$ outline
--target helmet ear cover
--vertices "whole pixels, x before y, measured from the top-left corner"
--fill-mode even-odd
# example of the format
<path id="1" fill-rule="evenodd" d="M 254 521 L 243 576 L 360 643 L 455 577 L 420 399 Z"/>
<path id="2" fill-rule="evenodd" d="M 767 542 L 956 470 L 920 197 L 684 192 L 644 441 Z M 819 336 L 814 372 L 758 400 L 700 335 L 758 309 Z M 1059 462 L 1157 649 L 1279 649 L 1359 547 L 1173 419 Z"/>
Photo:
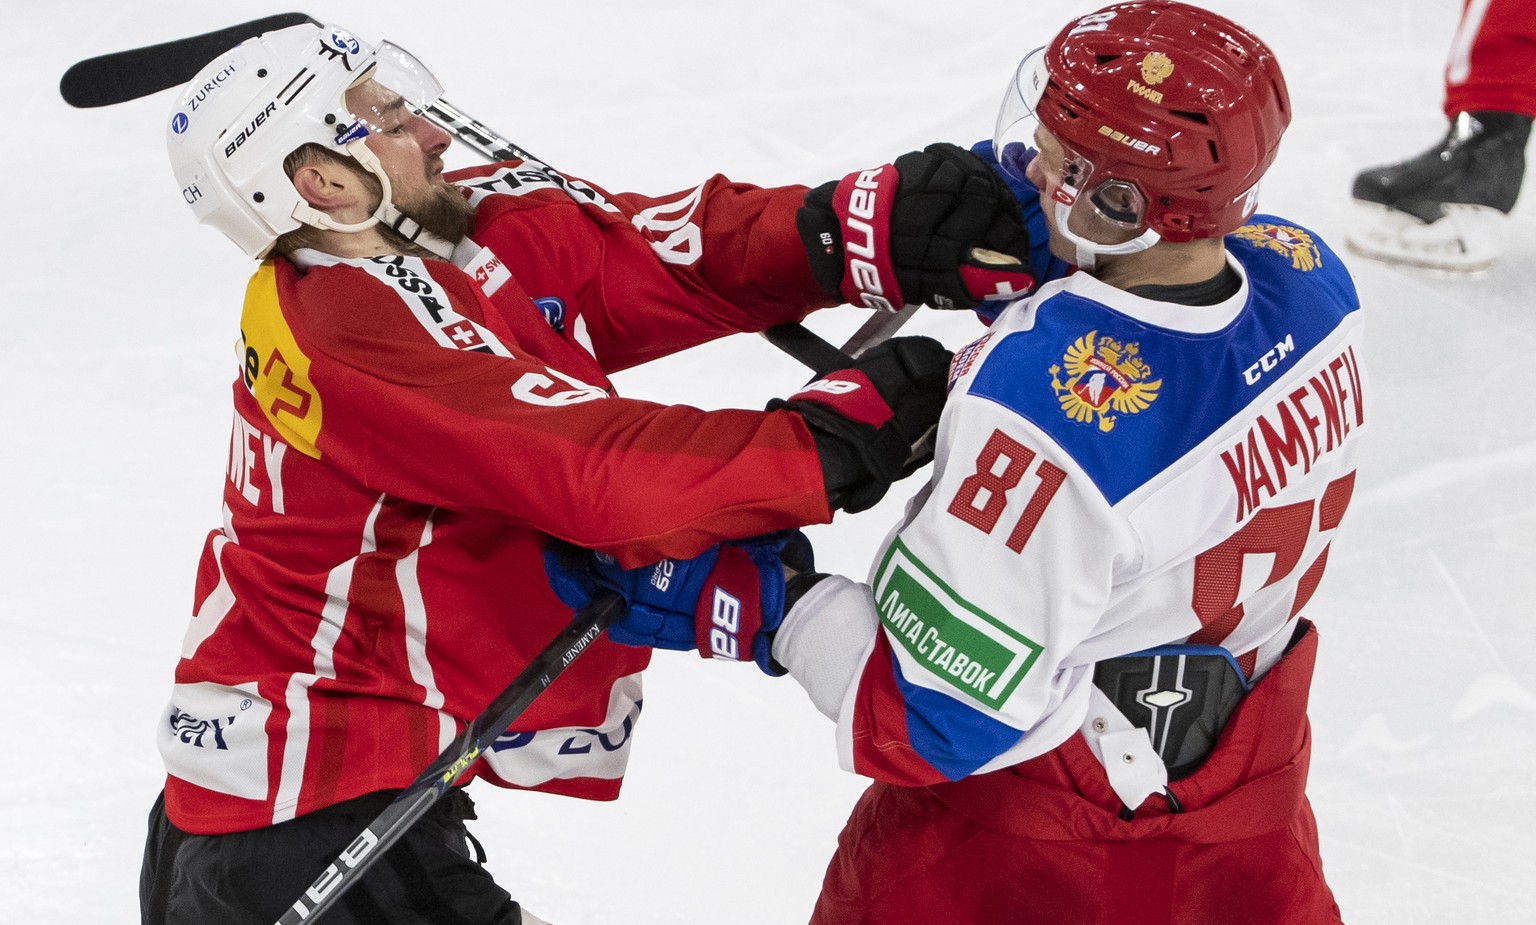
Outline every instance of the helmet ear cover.
<path id="1" fill-rule="evenodd" d="M 1004 172 L 1028 181 L 1026 174 L 1032 164 L 1040 165 L 1043 191 L 1048 189 L 1054 206 L 1055 222 L 1051 232 L 1075 250 L 1074 262 L 1080 269 L 1093 270 L 1099 257 L 1131 254 L 1150 248 L 1162 239 L 1158 231 L 1147 225 L 1147 198 L 1136 182 L 1114 177 L 1095 179 L 1097 170 L 1093 162 L 1065 145 L 1048 132 L 1043 139 L 1037 132 L 1044 130 L 1031 109 L 1020 115 L 1013 102 L 1020 98 L 1012 87 L 1000 115 L 998 132 L 994 139 L 994 152 Z M 1094 220 L 1112 230 L 1072 230 L 1074 210 L 1079 202 L 1086 202 Z M 1043 50 L 1036 50 L 1020 65 L 1019 74 L 1025 73 Z M 1107 243 L 1104 238 L 1122 237 L 1117 243 Z M 1031 143 L 1041 144 L 1043 151 L 1026 146 Z M 1130 232 L 1126 238 L 1116 232 Z"/>
<path id="2" fill-rule="evenodd" d="M 1136 184 L 1126 180 L 1108 179 L 1094 187 L 1089 196 L 1089 201 L 1100 218 L 1117 227 L 1128 230 L 1139 230 L 1146 227 L 1147 199 Z"/>

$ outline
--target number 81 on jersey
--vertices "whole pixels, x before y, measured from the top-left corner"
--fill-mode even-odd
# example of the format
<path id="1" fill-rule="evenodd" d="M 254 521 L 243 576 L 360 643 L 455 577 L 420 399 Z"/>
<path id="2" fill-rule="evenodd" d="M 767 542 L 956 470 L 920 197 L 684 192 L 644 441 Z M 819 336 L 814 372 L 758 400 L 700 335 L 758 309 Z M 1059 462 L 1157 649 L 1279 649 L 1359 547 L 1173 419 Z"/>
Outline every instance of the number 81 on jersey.
<path id="1" fill-rule="evenodd" d="M 977 459 L 975 473 L 965 479 L 948 507 L 948 512 L 987 534 L 992 534 L 1007 504 L 1007 493 L 1018 485 L 1038 454 L 999 430 L 993 430 Z M 1005 544 L 1014 552 L 1021 553 L 1052 499 L 1066 478 L 1066 473 L 1048 460 L 1041 460 L 1036 474 L 1039 481 L 1022 514 L 1010 531 Z"/>

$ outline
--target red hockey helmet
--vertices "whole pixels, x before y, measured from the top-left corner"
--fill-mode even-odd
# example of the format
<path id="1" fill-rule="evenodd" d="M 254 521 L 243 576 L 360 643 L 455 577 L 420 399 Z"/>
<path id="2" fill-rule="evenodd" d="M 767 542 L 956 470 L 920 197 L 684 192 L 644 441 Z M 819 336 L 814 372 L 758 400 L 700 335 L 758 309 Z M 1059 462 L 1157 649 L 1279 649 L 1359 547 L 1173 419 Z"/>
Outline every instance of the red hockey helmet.
<path id="1" fill-rule="evenodd" d="M 1219 236 L 1239 228 L 1255 210 L 1259 180 L 1272 163 L 1290 116 L 1288 93 L 1275 55 L 1257 36 L 1222 16 L 1175 0 L 1136 0 L 1107 7 L 1069 23 L 1043 51 L 1024 60 L 999 118 L 997 148 L 1001 159 L 1010 125 L 1029 113 L 1091 171 L 1091 177 L 1078 177 L 1079 187 L 1104 216 L 1122 225 L 1146 227 L 1171 242 Z M 1120 189 L 1110 198 L 1099 194 L 1112 184 Z"/>

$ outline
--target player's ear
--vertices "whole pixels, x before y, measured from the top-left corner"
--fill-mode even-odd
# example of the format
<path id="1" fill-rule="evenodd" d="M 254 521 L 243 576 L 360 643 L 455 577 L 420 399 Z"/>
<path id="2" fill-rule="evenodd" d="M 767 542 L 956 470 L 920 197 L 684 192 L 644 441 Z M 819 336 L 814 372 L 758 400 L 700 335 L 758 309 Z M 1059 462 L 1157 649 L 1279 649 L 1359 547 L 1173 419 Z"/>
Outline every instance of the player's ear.
<path id="1" fill-rule="evenodd" d="M 330 212 L 361 204 L 366 192 L 356 175 L 343 165 L 329 161 L 320 161 L 299 167 L 294 173 L 292 181 L 295 188 L 308 204 L 322 211 Z"/>

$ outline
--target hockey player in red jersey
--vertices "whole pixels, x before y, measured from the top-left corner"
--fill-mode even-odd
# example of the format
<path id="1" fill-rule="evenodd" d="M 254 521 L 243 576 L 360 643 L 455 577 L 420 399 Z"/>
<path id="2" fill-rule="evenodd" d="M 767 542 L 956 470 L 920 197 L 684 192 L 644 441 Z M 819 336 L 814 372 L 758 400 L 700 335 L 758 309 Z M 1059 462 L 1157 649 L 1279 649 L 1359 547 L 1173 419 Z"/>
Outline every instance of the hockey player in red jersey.
<path id="1" fill-rule="evenodd" d="M 1355 177 L 1352 193 L 1357 212 L 1347 240 L 1355 252 L 1385 261 L 1452 271 L 1477 271 L 1493 266 L 1502 250 L 1504 220 L 1515 205 L 1523 183 L 1526 147 L 1536 109 L 1536 6 L 1526 0 L 1466 0 L 1446 66 L 1443 110 L 1450 126 L 1439 143 L 1408 161 L 1365 170 Z"/>
<path id="2" fill-rule="evenodd" d="M 1347 269 L 1312 231 L 1256 210 L 1257 190 L 1292 116 L 1285 81 L 1271 49 L 1236 23 L 1184 3 L 1141 0 L 1078 17 L 1020 64 L 985 152 L 1008 179 L 1028 219 L 1040 289 L 999 310 L 982 338 L 956 353 L 930 481 L 912 500 L 864 582 L 806 571 L 762 584 L 749 603 L 721 612 L 717 562 L 737 547 L 666 566 L 668 589 L 602 559 L 565 553 L 552 561 L 557 590 L 574 605 L 602 584 L 632 601 L 612 638 L 670 648 L 752 648 L 765 671 L 793 676 L 835 726 L 842 767 L 874 779 L 843 830 L 812 919 L 813 925 L 1060 925 L 1336 925 L 1341 917 L 1323 875 L 1314 821 L 1304 792 L 1309 752 L 1306 706 L 1318 635 L 1305 614 L 1351 496 L 1367 408 L 1361 349 L 1362 315 Z"/>
<path id="3" fill-rule="evenodd" d="M 140 895 L 145 923 L 270 923 L 571 618 L 545 582 L 541 553 L 549 536 L 603 551 L 627 566 L 696 553 L 724 539 L 784 530 L 871 505 L 902 472 L 912 443 L 938 419 L 949 353 L 931 339 L 897 339 L 849 363 L 850 389 L 806 395 L 772 411 L 701 411 L 615 397 L 607 374 L 730 332 L 761 330 L 841 299 L 974 303 L 968 243 L 1006 252 L 1024 239 L 1016 204 L 983 161 L 954 147 L 929 149 L 852 178 L 858 201 L 839 205 L 824 227 L 806 229 L 820 269 L 814 272 L 796 220 L 806 188 L 757 188 L 716 177 L 671 197 L 614 194 L 530 160 L 442 176 L 448 134 L 420 114 L 439 90 L 424 65 L 393 44 L 368 45 L 342 29 L 299 25 L 248 41 L 207 66 L 180 96 L 166 136 L 178 182 L 194 213 L 262 262 L 245 290 L 222 525 L 208 535 L 170 702 L 158 725 L 168 783 L 151 816 Z M 598 640 L 535 702 L 476 769 L 494 784 L 595 799 L 617 796 L 641 703 L 640 677 L 650 653 Z M 334 909 L 329 922 L 462 921 L 536 925 L 468 852 L 468 797 L 448 795 Z M 995 267 L 982 273 L 992 284 L 1028 285 Z M 778 548 L 765 548 L 763 566 L 778 570 Z M 843 226 L 863 231 L 843 249 Z M 931 254 L 925 240 L 956 245 Z"/>

